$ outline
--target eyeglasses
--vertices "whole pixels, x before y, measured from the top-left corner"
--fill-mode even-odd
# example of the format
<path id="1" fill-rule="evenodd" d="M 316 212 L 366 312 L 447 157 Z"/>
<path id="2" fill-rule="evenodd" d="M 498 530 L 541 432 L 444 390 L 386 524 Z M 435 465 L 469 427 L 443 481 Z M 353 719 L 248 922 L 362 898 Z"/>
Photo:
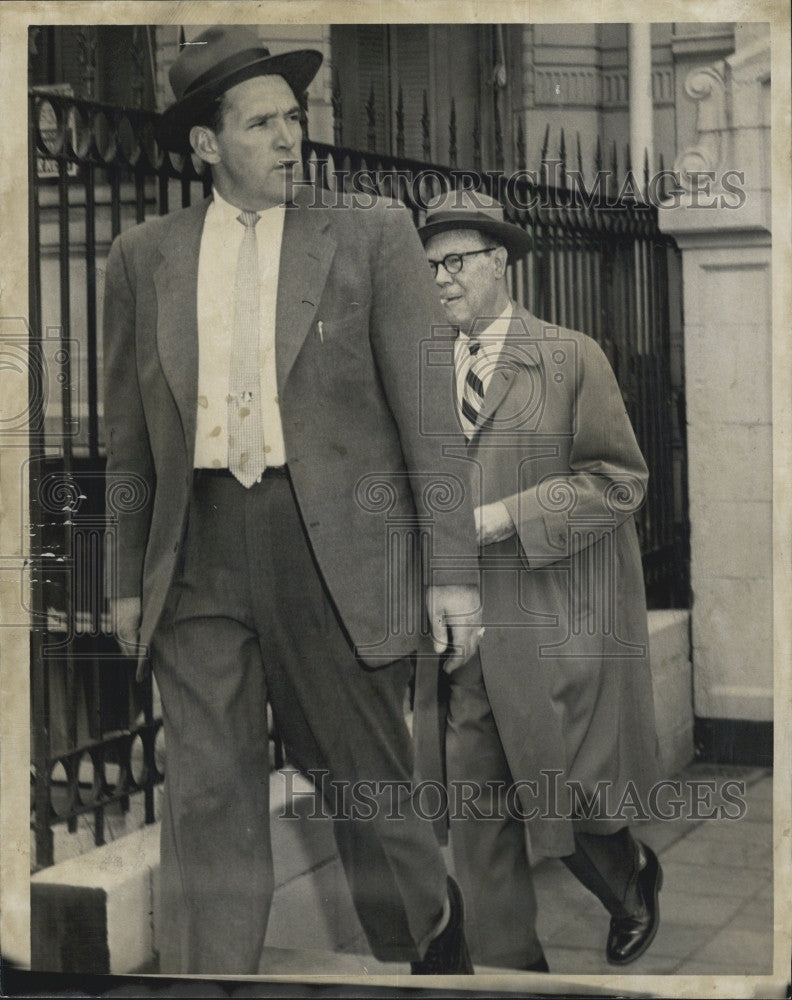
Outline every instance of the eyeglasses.
<path id="1" fill-rule="evenodd" d="M 489 252 L 498 249 L 498 247 L 491 247 L 473 251 L 449 254 L 438 261 L 429 260 L 428 262 L 434 276 L 436 276 L 438 268 L 441 264 L 449 275 L 454 275 L 460 272 L 463 266 L 464 262 L 463 258 Z"/>

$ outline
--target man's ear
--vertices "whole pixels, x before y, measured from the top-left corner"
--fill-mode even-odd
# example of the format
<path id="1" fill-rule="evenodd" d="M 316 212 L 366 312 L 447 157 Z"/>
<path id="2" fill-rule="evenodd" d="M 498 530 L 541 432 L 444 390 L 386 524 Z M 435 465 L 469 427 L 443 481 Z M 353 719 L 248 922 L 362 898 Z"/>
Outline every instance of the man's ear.
<path id="1" fill-rule="evenodd" d="M 505 247 L 499 246 L 493 253 L 493 258 L 496 263 L 496 278 L 502 278 L 505 274 L 508 261 L 508 252 Z"/>
<path id="2" fill-rule="evenodd" d="M 220 157 L 216 136 L 213 130 L 207 126 L 201 125 L 195 125 L 190 131 L 189 137 L 190 143 L 194 151 L 201 159 L 210 164 L 217 163 Z"/>

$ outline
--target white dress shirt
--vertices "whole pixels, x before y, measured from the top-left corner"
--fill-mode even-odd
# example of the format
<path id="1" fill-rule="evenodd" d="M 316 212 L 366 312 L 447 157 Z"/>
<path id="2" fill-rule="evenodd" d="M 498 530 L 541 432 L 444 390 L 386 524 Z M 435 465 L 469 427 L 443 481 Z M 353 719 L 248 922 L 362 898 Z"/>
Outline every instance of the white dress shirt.
<path id="1" fill-rule="evenodd" d="M 245 227 L 237 220 L 241 210 L 226 202 L 214 189 L 212 202 L 207 211 L 200 244 L 197 305 L 199 359 L 196 436 L 194 463 L 196 468 L 228 468 L 227 398 L 229 389 L 230 364 L 234 319 L 234 292 L 238 257 Z M 286 206 L 281 205 L 261 212 L 255 228 L 258 256 L 260 291 L 260 346 L 262 414 L 267 465 L 284 465 L 286 460 L 277 389 L 275 354 L 275 325 L 280 255 Z"/>
<path id="2" fill-rule="evenodd" d="M 481 378 L 485 393 L 495 369 L 505 340 L 508 333 L 513 312 L 513 304 L 511 299 L 502 313 L 487 326 L 483 320 L 475 320 L 470 337 L 460 330 L 454 345 L 454 355 L 457 399 L 461 400 L 464 395 L 464 385 L 468 367 L 462 362 L 468 354 L 471 342 L 479 342 L 481 346 L 476 356 L 476 373 Z"/>

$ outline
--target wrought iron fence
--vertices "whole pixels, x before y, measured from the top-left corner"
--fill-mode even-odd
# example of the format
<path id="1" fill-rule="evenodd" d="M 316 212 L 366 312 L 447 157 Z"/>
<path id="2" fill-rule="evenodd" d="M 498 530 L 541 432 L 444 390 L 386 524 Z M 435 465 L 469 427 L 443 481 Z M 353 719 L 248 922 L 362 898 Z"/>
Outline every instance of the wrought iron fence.
<path id="1" fill-rule="evenodd" d="M 123 228 L 203 197 L 210 189 L 209 177 L 192 160 L 162 153 L 155 141 L 156 114 L 34 90 L 29 97 L 30 316 L 32 353 L 31 392 L 47 401 L 31 431 L 30 505 L 33 629 L 31 643 L 32 683 L 32 813 L 37 867 L 53 863 L 53 823 L 75 824 L 81 814 L 93 814 L 95 843 L 103 843 L 105 810 L 115 802 L 126 808 L 132 792 L 144 795 L 146 822 L 154 820 L 153 789 L 163 778 L 156 750 L 161 724 L 153 709 L 151 682 L 136 686 L 133 663 L 118 650 L 104 607 L 104 563 L 117 512 L 104 507 L 104 447 L 101 417 L 101 343 L 97 333 L 104 261 L 112 240 Z M 669 367 L 669 266 L 675 266 L 675 247 L 658 229 L 656 208 L 635 199 L 615 196 L 614 177 L 607 177 L 600 192 L 572 183 L 564 159 L 544 160 L 542 178 L 465 171 L 306 140 L 303 151 L 307 177 L 327 191 L 373 191 L 401 198 L 420 224 L 428 198 L 445 186 L 474 185 L 502 199 L 509 219 L 533 232 L 533 252 L 510 273 L 514 296 L 545 320 L 586 331 L 601 343 L 613 365 L 652 476 L 649 498 L 638 519 L 649 595 L 655 605 L 673 606 L 687 601 L 686 530 L 677 469 L 684 469 L 682 425 L 673 404 Z M 275 764 L 283 763 L 276 746 Z"/>

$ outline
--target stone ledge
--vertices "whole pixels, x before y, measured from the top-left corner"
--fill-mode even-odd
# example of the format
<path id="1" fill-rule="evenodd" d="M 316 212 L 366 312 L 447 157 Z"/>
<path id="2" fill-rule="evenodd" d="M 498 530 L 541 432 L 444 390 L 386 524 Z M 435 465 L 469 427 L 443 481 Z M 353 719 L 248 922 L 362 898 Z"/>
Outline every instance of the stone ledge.
<path id="1" fill-rule="evenodd" d="M 657 731 L 662 771 L 664 776 L 676 773 L 692 760 L 694 755 L 693 733 L 692 674 L 689 628 L 690 614 L 689 610 L 661 610 L 648 612 L 651 664 Z"/>
<path id="2" fill-rule="evenodd" d="M 31 879 L 31 967 L 35 971 L 119 974 L 149 971 L 156 966 L 159 887 L 159 823 L 131 832 L 111 843 L 38 872 Z M 272 844 L 276 883 L 266 944 L 277 949 L 294 945 L 331 952 L 346 947 L 362 934 L 337 854 L 330 818 L 310 818 L 314 808 L 313 788 L 307 780 L 293 772 L 275 772 L 271 784 Z M 291 820 L 283 817 L 286 796 L 291 795 Z"/>
<path id="3" fill-rule="evenodd" d="M 153 877 L 159 865 L 159 829 L 157 825 L 147 827 L 88 853 L 43 870 L 31 877 L 31 966 L 36 971 L 124 973 L 142 968 L 152 961 L 154 946 Z"/>

